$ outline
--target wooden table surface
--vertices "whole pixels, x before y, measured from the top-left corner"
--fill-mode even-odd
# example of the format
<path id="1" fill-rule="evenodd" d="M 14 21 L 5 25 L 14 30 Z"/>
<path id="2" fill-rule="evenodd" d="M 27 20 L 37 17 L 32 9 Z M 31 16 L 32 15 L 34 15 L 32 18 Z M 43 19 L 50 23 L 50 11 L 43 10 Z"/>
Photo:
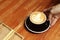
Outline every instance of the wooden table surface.
<path id="1" fill-rule="evenodd" d="M 56 4 L 57 4 L 57 0 L 0 0 L 0 21 L 1 21 L 13 29 L 19 24 L 22 23 L 20 28 L 19 28 L 17 32 L 23 36 L 24 38 L 24 40 L 60 40 L 60 20 L 59 18 L 55 25 L 50 28 L 49 30 L 44 33 L 40 34 L 34 34 L 27 31 L 24 26 L 24 23 L 21 22 L 25 22 L 24 21 L 29 14 L 34 11 L 43 11 L 43 9 L 47 8 Z"/>

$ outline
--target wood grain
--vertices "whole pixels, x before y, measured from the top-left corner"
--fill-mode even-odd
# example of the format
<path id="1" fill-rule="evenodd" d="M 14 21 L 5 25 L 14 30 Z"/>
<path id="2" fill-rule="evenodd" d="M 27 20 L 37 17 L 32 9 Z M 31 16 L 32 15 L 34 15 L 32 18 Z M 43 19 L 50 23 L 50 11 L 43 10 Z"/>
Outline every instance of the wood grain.
<path id="1" fill-rule="evenodd" d="M 23 21 L 24 23 L 24 21 L 29 14 L 34 11 L 43 11 L 43 9 L 50 7 L 58 3 L 60 3 L 60 1 L 58 0 L 0 0 L 0 21 L 4 22 L 5 24 L 9 26 L 13 29 L 19 24 Z M 35 34 L 28 32 L 25 28 L 23 23 L 21 26 L 21 27 L 17 32 L 25 37 L 25 39 L 23 40 L 60 40 L 60 19 L 59 19 L 54 26 L 51 27 L 47 32 L 40 34 Z"/>

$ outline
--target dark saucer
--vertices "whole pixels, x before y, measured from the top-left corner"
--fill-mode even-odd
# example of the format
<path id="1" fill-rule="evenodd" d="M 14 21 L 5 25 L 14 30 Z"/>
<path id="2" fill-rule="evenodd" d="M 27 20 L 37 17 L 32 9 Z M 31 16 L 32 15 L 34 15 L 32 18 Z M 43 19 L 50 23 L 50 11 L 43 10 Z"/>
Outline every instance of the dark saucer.
<path id="1" fill-rule="evenodd" d="M 50 22 L 47 20 L 45 20 L 47 21 L 42 24 L 38 25 L 32 23 L 29 19 L 29 16 L 25 21 L 25 28 L 29 31 L 33 33 L 42 33 L 48 30 L 49 28 Z"/>

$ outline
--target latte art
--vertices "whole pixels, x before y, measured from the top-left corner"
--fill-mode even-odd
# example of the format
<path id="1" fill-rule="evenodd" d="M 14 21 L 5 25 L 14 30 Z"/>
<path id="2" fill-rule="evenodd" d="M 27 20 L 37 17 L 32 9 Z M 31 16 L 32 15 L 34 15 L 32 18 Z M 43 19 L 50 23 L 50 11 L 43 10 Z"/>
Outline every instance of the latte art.
<path id="1" fill-rule="evenodd" d="M 30 21 L 35 24 L 41 24 L 45 22 L 47 18 L 46 19 L 46 15 L 42 12 L 32 12 L 30 15 Z"/>

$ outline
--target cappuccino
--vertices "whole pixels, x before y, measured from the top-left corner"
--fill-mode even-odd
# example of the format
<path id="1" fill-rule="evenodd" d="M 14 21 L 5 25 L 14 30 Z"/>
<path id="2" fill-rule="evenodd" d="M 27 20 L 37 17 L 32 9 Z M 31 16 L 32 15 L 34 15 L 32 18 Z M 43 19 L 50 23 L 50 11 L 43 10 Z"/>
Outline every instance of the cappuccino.
<path id="1" fill-rule="evenodd" d="M 46 15 L 42 12 L 32 12 L 30 15 L 30 21 L 35 24 L 41 24 L 45 22 L 47 18 L 46 19 Z"/>

